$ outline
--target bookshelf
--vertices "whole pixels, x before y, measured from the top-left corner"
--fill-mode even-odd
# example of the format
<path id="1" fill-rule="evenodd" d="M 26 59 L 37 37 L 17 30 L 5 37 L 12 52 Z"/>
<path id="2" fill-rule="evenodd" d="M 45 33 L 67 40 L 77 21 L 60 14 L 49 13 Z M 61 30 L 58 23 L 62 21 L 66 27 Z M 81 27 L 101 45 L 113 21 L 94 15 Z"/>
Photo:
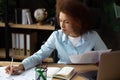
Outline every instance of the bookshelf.
<path id="1" fill-rule="evenodd" d="M 56 28 L 54 26 L 48 25 L 41 25 L 33 24 L 29 25 L 31 24 L 27 24 L 23 25 L 25 24 L 20 24 L 8 23 L 9 27 L 12 29 L 16 28 L 17 29 L 23 29 L 27 30 L 25 29 L 36 30 L 46 30 L 49 31 L 47 30 L 52 31 Z M 6 56 L 6 47 L 4 48 L 0 48 L 0 58 L 4 59 L 9 58 L 7 57 Z M 17 60 L 22 60 L 27 57 L 29 56 L 27 55 L 22 56 L 16 55 L 13 57 Z M 0 28 L 4 28 L 5 27 L 5 23 L 1 22 L 0 23 Z M 9 57 L 12 55 L 12 50 L 13 49 L 9 48 Z M 52 60 L 49 58 L 44 60 L 47 61 L 45 60 L 50 61 Z"/>
<path id="2" fill-rule="evenodd" d="M 1 44 L 4 46 L 0 47 L 0 58 L 3 58 L 5 60 L 10 60 L 10 57 L 12 53 L 12 49 L 10 48 L 12 48 L 11 44 L 12 40 L 12 36 L 9 36 L 13 33 L 11 32 L 17 32 L 17 31 L 19 32 L 23 30 L 25 33 L 25 31 L 30 32 L 28 31 L 37 32 L 38 35 L 40 33 L 40 35 L 41 36 L 45 36 L 41 38 L 47 37 L 46 35 L 46 31 L 48 31 L 48 36 L 55 28 L 55 27 L 48 24 L 44 25 L 38 25 L 33 17 L 34 10 L 36 10 L 38 8 L 43 8 L 43 7 L 47 9 L 47 10 L 54 9 L 55 0 L 49 2 L 48 0 L 47 2 L 43 0 L 41 3 L 41 1 L 27 0 L 13 0 L 14 4 L 15 3 L 13 8 L 10 4 L 9 6 L 8 3 L 9 5 L 8 0 L 6 0 L 5 4 L 3 5 L 5 5 L 4 14 L 5 17 L 4 20 L 1 20 L 5 22 L 1 22 L 0 20 L 0 28 L 3 32 L 3 29 L 5 33 L 2 34 L 4 35 L 1 35 L 0 36 L 0 41 L 3 42 L 6 44 Z M 15 13 L 13 11 L 16 9 L 27 9 L 25 8 L 30 9 L 32 16 L 33 20 L 33 24 L 15 24 L 14 17 L 15 19 L 15 15 L 14 15 Z M 14 55 L 15 59 L 21 60 L 29 56 L 15 56 Z M 4 36 L 5 37 L 5 41 L 2 40 L 2 41 L 1 40 L 2 36 Z M 12 10 L 13 13 L 14 14 L 9 13 L 9 10 Z M 39 32 L 43 31 L 43 35 L 41 35 L 42 34 Z M 11 17 L 8 16 L 11 14 Z M 31 4 L 33 5 L 35 6 L 31 6 Z M 42 43 L 37 42 L 40 44 Z M 51 15 L 52 14 L 48 15 L 51 16 Z M 10 2 L 12 2 L 11 0 Z M 45 30 L 45 34 L 44 32 Z M 40 37 L 38 36 L 36 36 L 38 37 Z M 11 22 L 13 23 L 10 23 Z"/>

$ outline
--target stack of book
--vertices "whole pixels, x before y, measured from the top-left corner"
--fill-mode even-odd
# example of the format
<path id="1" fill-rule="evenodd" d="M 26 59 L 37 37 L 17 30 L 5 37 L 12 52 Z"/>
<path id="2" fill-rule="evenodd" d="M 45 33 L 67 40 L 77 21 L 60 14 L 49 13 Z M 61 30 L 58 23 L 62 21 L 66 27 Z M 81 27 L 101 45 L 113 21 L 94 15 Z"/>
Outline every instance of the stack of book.
<path id="1" fill-rule="evenodd" d="M 33 22 L 31 14 L 30 9 L 21 9 L 17 8 L 19 9 L 15 9 L 15 23 L 18 24 L 32 24 Z"/>
<path id="2" fill-rule="evenodd" d="M 36 32 L 32 32 L 30 33 L 12 33 L 12 49 L 11 56 L 16 57 L 16 56 L 21 57 L 25 57 L 26 56 L 27 57 L 34 53 L 36 51 L 37 37 L 37 33 Z"/>

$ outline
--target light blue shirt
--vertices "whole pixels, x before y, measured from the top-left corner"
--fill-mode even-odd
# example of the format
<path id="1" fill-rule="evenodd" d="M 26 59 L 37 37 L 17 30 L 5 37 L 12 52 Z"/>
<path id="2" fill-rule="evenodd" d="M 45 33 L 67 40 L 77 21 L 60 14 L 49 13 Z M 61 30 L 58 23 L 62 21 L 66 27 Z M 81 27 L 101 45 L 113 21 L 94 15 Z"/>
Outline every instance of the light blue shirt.
<path id="1" fill-rule="evenodd" d="M 25 69 L 28 69 L 33 67 L 41 63 L 42 60 L 48 57 L 49 57 L 49 55 L 54 51 L 52 50 L 57 49 L 58 53 L 59 60 L 58 63 L 68 64 L 72 62 L 70 61 L 69 57 L 70 55 L 79 54 L 81 54 L 85 52 L 85 51 L 98 50 L 107 50 L 107 48 L 103 41 L 100 37 L 96 31 L 88 32 L 82 35 L 80 39 L 79 43 L 74 46 L 72 44 L 69 40 L 68 37 L 69 36 L 65 34 L 60 30 L 56 31 L 54 31 L 45 43 L 46 44 L 42 45 L 40 50 L 39 50 L 31 56 L 23 60 L 22 63 L 23 64 Z"/>

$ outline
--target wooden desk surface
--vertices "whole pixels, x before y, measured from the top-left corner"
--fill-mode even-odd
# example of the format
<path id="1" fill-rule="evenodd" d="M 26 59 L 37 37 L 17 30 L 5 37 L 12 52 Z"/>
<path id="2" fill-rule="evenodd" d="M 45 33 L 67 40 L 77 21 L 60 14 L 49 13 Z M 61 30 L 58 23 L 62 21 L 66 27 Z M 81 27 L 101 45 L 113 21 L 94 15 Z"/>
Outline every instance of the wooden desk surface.
<path id="1" fill-rule="evenodd" d="M 84 72 L 93 70 L 97 70 L 99 68 L 95 65 L 89 64 L 68 64 L 70 65 L 66 64 L 58 64 L 52 63 L 49 63 L 45 64 L 46 65 L 50 67 L 51 65 L 51 67 L 58 66 L 56 67 L 61 67 L 61 68 L 65 66 L 70 66 L 75 68 L 76 75 L 71 79 L 74 80 L 89 80 L 87 79 L 86 78 L 79 75 L 77 74 L 80 72 Z M 52 79 L 55 80 L 59 80 L 57 79 Z M 43 64 L 43 65 L 44 65 L 44 64 Z"/>
<path id="2" fill-rule="evenodd" d="M 62 64 L 50 63 L 43 63 L 43 65 L 47 65 L 49 67 L 53 67 L 58 66 L 56 67 L 61 67 L 61 68 L 65 66 L 70 66 L 75 68 L 75 72 L 77 72 L 76 75 L 71 79 L 74 80 L 89 80 L 83 77 L 78 75 L 79 72 L 91 71 L 92 70 L 97 70 L 98 67 L 96 65 L 88 64 L 83 65 L 82 63 L 81 65 L 79 64 L 80 65 L 74 64 L 68 64 L 70 65 L 66 64 Z M 10 64 L 10 62 L 8 61 L 0 61 L 0 66 L 6 66 Z M 20 64 L 20 62 L 15 62 L 12 64 L 16 65 Z M 57 79 L 52 79 L 55 80 Z"/>

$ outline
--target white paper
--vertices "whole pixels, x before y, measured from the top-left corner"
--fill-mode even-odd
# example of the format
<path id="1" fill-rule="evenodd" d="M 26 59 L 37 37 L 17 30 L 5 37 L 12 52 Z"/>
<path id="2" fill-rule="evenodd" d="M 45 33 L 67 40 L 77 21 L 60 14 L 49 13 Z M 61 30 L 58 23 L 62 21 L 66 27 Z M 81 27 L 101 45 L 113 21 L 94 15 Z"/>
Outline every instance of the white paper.
<path id="1" fill-rule="evenodd" d="M 35 74 L 34 76 L 35 72 L 34 70 L 36 69 L 33 68 L 22 73 L 23 74 L 17 75 L 10 75 L 5 72 L 5 67 L 0 67 L 0 80 L 35 80 Z"/>
<path id="2" fill-rule="evenodd" d="M 77 64 L 81 64 L 92 63 L 96 63 L 100 61 L 100 58 L 101 54 L 106 53 L 111 51 L 111 49 L 109 49 L 107 50 L 93 51 L 88 51 L 84 53 L 80 54 L 73 55 L 69 56 L 70 59 L 72 63 Z"/>
<path id="3" fill-rule="evenodd" d="M 18 75 L 10 75 L 5 72 L 5 67 L 0 67 L 0 80 L 35 80 L 35 68 L 33 68 L 23 72 L 22 74 Z M 47 80 L 52 80 L 52 78 L 47 78 Z"/>

